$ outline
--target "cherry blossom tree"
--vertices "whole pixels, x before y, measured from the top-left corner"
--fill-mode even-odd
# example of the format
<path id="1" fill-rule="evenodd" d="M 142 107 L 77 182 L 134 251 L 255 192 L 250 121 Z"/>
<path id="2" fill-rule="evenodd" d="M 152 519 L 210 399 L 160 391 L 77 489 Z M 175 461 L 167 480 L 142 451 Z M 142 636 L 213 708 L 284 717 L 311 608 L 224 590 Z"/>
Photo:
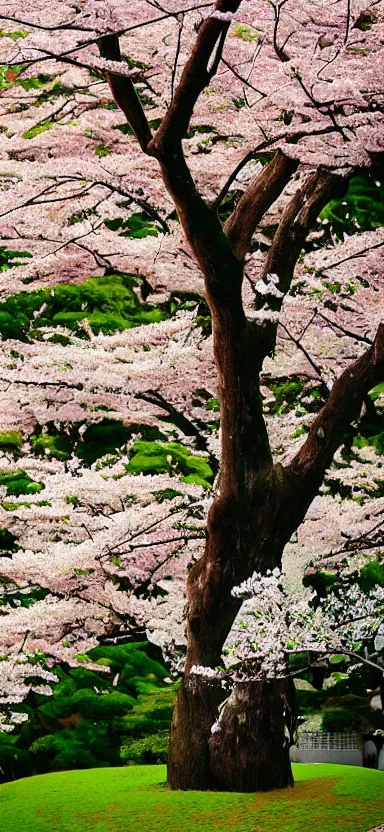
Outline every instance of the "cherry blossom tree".
<path id="1" fill-rule="evenodd" d="M 288 754 L 282 742 L 282 728 L 291 693 L 284 680 L 275 685 L 258 678 L 247 688 L 242 709 L 258 704 L 258 719 L 253 741 L 245 750 L 244 766 L 236 766 L 237 722 L 226 733 L 226 751 L 232 764 L 222 769 L 209 753 L 211 730 L 217 719 L 218 692 L 197 679 L 191 688 L 188 682 L 192 666 L 216 667 L 241 602 L 231 589 L 255 572 L 263 574 L 280 566 L 283 550 L 303 520 L 351 423 L 358 418 L 368 392 L 384 379 L 383 326 L 379 325 L 372 338 L 360 334 L 358 344 L 367 346 L 334 382 L 315 363 L 302 343 L 306 328 L 297 338 L 284 322 L 283 331 L 304 353 L 322 386 L 323 406 L 312 423 L 306 439 L 284 463 L 274 462 L 262 406 L 260 375 L 275 349 L 279 322 L 305 244 L 326 204 L 344 194 L 351 176 L 360 168 L 380 169 L 383 151 L 382 11 L 375 5 L 367 10 L 363 4 L 295 4 L 219 0 L 215 5 L 192 3 L 181 10 L 176 3 L 136 2 L 130 9 L 96 0 L 81 5 L 76 16 L 59 13 L 53 24 L 23 18 L 11 7 L 4 19 L 32 28 L 32 32 L 8 59 L 9 65 L 28 67 L 54 60 L 106 76 L 113 98 L 138 142 L 133 175 L 137 193 L 122 192 L 121 182 L 94 176 L 96 171 L 82 171 L 80 192 L 77 173 L 52 180 L 48 192 L 35 190 L 19 207 L 58 199 L 57 190 L 64 185 L 71 200 L 90 188 L 101 200 L 111 188 L 139 206 L 139 183 L 146 156 L 151 179 L 160 182 L 160 173 L 189 246 L 184 261 L 192 255 L 203 278 L 211 317 L 221 419 L 221 462 L 219 487 L 208 513 L 205 552 L 188 574 L 187 662 L 172 724 L 168 778 L 172 788 L 259 788 L 264 771 L 263 788 L 283 787 L 293 783 Z M 237 92 L 233 127 L 241 126 L 248 138 L 247 152 L 230 171 L 223 152 L 218 158 L 227 176 L 219 189 L 212 186 L 212 169 L 205 183 L 201 165 L 193 164 L 205 145 L 184 148 L 193 113 L 201 106 L 200 118 L 209 108 L 210 84 L 218 101 Z M 157 39 L 165 20 L 174 26 L 175 57 L 165 73 L 151 74 L 147 67 L 130 66 L 122 54 L 119 39 L 134 32 L 144 41 L 152 25 Z M 83 241 L 98 230 L 97 220 L 88 230 L 50 242 L 66 251 L 71 246 L 91 256 L 98 266 L 108 266 L 111 254 Z M 268 151 L 267 163 L 258 166 L 224 222 L 219 209 L 246 165 Z M 156 78 L 161 96 L 160 122 L 150 124 L 141 100 Z M 253 240 L 265 230 L 265 220 L 278 201 L 281 209 L 267 253 L 260 244 L 253 251 Z M 344 263 L 361 255 L 361 239 L 343 242 L 341 254 L 324 267 L 337 270 Z M 367 242 L 366 251 L 383 245 L 380 235 Z M 152 218 L 164 224 L 164 216 L 151 206 Z M 235 43 L 230 36 L 232 27 L 241 32 Z M 252 772 L 252 780 L 242 781 L 244 771 Z M 314 254 L 314 269 L 323 255 Z M 331 317 L 331 326 L 346 326 Z M 63 110 L 50 115 L 60 120 Z"/>

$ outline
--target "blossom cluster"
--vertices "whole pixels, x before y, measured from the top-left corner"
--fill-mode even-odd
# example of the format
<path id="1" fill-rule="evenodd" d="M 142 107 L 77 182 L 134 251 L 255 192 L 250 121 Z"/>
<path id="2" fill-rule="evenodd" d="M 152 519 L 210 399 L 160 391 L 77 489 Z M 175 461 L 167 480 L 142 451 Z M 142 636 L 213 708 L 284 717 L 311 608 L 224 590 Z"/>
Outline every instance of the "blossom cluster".
<path id="1" fill-rule="evenodd" d="M 344 654 L 352 656 L 357 663 L 366 661 L 365 650 L 368 641 L 374 639 L 383 626 L 384 618 L 384 588 L 377 587 L 364 594 L 357 583 L 345 587 L 346 591 L 337 594 L 329 593 L 324 600 L 313 593 L 303 600 L 294 600 L 286 588 L 284 574 L 278 567 L 264 575 L 256 573 L 232 591 L 235 597 L 245 599 L 239 615 L 229 635 L 224 649 L 225 667 L 218 670 L 199 666 L 192 667 L 192 677 L 201 676 L 209 683 L 220 680 L 235 683 L 248 680 L 280 678 L 290 675 L 290 657 L 294 654 L 305 653 L 316 658 L 333 654 Z M 379 656 L 377 667 L 384 669 L 384 663 Z"/>

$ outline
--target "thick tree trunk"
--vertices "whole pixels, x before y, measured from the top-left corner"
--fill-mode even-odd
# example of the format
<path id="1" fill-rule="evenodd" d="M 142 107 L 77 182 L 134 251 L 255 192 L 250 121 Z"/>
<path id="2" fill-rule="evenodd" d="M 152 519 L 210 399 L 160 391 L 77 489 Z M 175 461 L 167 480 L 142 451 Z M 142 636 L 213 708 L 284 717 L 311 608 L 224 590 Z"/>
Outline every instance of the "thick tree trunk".
<path id="1" fill-rule="evenodd" d="M 287 708 L 289 711 L 288 687 L 286 679 L 260 682 L 248 682 L 237 685 L 223 708 L 219 719 L 214 725 L 209 744 L 211 781 L 213 789 L 242 792 L 263 791 L 279 788 L 284 788 L 294 785 L 289 755 L 289 741 L 286 731 Z"/>
<path id="2" fill-rule="evenodd" d="M 188 681 L 184 679 L 180 688 L 172 716 L 171 737 L 167 772 L 168 784 L 171 789 L 193 790 L 206 790 L 212 788 L 212 781 L 210 769 L 209 748 L 208 740 L 211 735 L 211 727 L 217 718 L 219 702 L 222 697 L 217 689 L 204 683 L 199 678 L 191 689 Z"/>

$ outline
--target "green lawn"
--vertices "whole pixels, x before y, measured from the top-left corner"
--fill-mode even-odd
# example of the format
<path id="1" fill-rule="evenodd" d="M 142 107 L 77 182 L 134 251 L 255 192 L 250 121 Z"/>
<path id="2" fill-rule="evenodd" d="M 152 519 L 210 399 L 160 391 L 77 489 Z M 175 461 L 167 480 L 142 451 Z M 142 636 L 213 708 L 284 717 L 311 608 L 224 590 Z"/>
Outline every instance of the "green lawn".
<path id="1" fill-rule="evenodd" d="M 193 832 L 210 832 L 214 830 L 237 832 L 364 832 L 384 821 L 384 773 L 373 770 L 335 765 L 294 765 L 295 789 L 256 794 L 239 794 L 204 792 L 169 792 L 165 784 L 165 766 L 145 766 L 68 771 L 19 780 L 0 786 L 0 832 Z"/>

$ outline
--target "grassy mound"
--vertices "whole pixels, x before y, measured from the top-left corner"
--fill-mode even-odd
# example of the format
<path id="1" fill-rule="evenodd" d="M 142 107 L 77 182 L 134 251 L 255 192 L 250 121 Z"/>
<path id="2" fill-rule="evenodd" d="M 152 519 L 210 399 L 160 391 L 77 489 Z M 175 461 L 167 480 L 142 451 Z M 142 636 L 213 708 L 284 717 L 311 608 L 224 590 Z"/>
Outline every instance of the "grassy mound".
<path id="1" fill-rule="evenodd" d="M 256 794 L 241 794 L 198 792 L 170 792 L 165 787 L 165 766 L 142 766 L 119 769 L 96 769 L 50 774 L 6 784 L 0 787 L 0 832 L 106 832 L 135 832 L 140 829 L 150 832 L 189 832 L 218 830 L 224 832 L 302 832 L 309 829 L 320 832 L 365 832 L 383 821 L 383 803 L 384 774 L 374 770 L 335 765 L 295 765 L 294 770 L 296 784 L 295 789 Z"/>

